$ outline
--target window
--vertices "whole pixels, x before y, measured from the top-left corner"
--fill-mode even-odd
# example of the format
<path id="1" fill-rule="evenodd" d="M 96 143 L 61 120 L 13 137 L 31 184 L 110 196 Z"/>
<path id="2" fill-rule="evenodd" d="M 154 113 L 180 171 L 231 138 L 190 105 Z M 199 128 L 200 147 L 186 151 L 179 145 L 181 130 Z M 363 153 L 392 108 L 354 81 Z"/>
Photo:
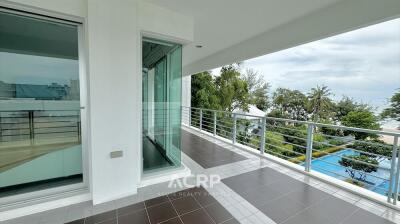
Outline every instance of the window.
<path id="1" fill-rule="evenodd" d="M 82 167 L 82 141 L 80 102 L 80 93 L 78 35 L 78 24 L 69 24 L 61 22 L 56 22 L 14 13 L 7 11 L 0 11 L 0 198 L 28 192 L 79 183 L 83 182 Z"/>

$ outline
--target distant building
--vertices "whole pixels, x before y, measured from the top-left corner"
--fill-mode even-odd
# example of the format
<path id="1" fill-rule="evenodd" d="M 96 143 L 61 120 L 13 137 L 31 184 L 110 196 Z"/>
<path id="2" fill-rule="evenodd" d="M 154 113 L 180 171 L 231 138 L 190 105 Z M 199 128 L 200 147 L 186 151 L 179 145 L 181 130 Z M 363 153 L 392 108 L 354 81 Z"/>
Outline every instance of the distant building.
<path id="1" fill-rule="evenodd" d="M 44 85 L 22 84 L 10 84 L 0 81 L 0 99 L 12 99 L 19 98 L 41 100 L 79 100 L 79 82 L 76 80 L 70 80 L 70 86 L 66 85 L 61 85 L 57 83 L 53 83 L 50 85 Z"/>
<path id="2" fill-rule="evenodd" d="M 0 99 L 4 99 L 15 98 L 15 84 L 9 84 L 5 83 L 2 81 L 0 81 Z"/>

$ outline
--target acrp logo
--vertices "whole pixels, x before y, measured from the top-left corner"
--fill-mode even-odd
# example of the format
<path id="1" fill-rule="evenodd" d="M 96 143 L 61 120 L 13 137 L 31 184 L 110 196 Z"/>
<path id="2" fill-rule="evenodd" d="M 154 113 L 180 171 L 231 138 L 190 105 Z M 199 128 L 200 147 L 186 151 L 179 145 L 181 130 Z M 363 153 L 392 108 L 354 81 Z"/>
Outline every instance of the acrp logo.
<path id="1" fill-rule="evenodd" d="M 172 177 L 172 178 L 168 185 L 169 188 L 184 188 L 182 187 L 189 188 L 198 187 L 202 186 L 208 188 L 212 188 L 215 184 L 220 183 L 221 179 L 222 178 L 218 175 L 214 174 L 209 175 L 203 174 L 199 174 L 195 176 L 186 177 L 182 178 L 176 178 Z M 194 184 L 189 183 L 191 180 L 193 183 L 193 177 L 194 179 Z"/>

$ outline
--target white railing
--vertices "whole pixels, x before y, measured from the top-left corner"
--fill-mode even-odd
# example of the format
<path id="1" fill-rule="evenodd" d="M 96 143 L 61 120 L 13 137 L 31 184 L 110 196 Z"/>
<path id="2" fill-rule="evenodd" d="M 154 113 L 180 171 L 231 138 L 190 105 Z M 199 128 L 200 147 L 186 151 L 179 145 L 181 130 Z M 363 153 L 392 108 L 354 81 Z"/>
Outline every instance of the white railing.
<path id="1" fill-rule="evenodd" d="M 231 140 L 233 144 L 241 144 L 259 150 L 261 154 L 267 153 L 287 160 L 304 167 L 305 172 L 317 171 L 357 185 L 386 196 L 389 203 L 398 204 L 399 195 L 400 162 L 398 162 L 399 152 L 398 148 L 400 132 L 391 132 L 358 128 L 279 118 L 257 116 L 253 115 L 190 107 L 182 107 L 182 123 L 194 127 L 220 137 Z M 371 140 L 384 138 L 385 142 Z"/>

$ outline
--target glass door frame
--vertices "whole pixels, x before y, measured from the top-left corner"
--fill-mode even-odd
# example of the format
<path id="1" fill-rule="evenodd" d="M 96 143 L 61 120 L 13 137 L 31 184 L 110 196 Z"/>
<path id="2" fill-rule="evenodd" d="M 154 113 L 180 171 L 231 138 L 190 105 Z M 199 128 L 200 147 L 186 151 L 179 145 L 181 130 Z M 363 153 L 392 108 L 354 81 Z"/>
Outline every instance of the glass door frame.
<path id="1" fill-rule="evenodd" d="M 138 55 L 138 71 L 140 75 L 140 79 L 139 83 L 142 84 L 143 80 L 142 79 L 143 64 L 142 57 L 142 45 L 144 41 L 152 40 L 152 42 L 157 43 L 158 40 L 160 44 L 166 44 L 170 43 L 176 45 L 174 44 L 178 44 L 182 51 L 183 46 L 180 40 L 176 39 L 172 39 L 169 37 L 148 32 L 141 30 L 140 33 L 140 37 L 137 42 L 139 46 Z M 140 140 L 140 147 L 138 157 L 140 160 L 137 168 L 141 171 L 139 175 L 139 183 L 146 178 L 152 179 L 154 177 L 155 179 L 160 178 L 160 174 L 173 175 L 177 170 L 181 170 L 186 168 L 180 160 L 180 166 L 172 166 L 168 168 L 160 170 L 157 169 L 148 173 L 144 173 L 143 160 L 143 145 L 142 140 Z M 143 128 L 143 104 L 141 101 L 140 106 L 140 112 L 141 110 L 140 117 L 140 139 L 144 137 L 142 132 Z M 166 59 L 166 64 L 170 63 L 169 55 L 165 55 Z M 166 114 L 167 122 L 169 122 L 169 114 L 170 113 Z M 167 88 L 166 93 L 169 97 L 169 91 Z M 165 72 L 169 75 L 169 69 Z M 182 91 L 182 79 L 181 81 L 181 93 Z M 169 51 L 171 52 L 177 48 L 177 47 Z M 181 64 L 182 62 L 182 52 L 181 53 Z M 141 95 L 143 91 L 139 91 Z M 168 84 L 168 79 L 166 80 L 167 84 Z M 183 70 L 180 74 L 182 75 Z M 139 97 L 142 99 L 142 96 Z M 167 144 L 168 140 L 165 144 Z M 181 68 L 182 71 L 182 65 Z"/>
<path id="2" fill-rule="evenodd" d="M 56 187 L 41 190 L 4 197 L 0 199 L 0 212 L 25 206 L 32 205 L 52 200 L 60 199 L 72 196 L 88 193 L 90 188 L 89 167 L 89 152 L 88 148 L 89 137 L 88 133 L 89 129 L 89 111 L 87 107 L 88 103 L 88 76 L 86 64 L 87 59 L 86 54 L 87 50 L 86 45 L 86 24 L 84 18 L 65 15 L 60 13 L 55 13 L 35 8 L 28 7 L 13 3 L 4 2 L 0 2 L 0 12 L 4 12 L 49 21 L 77 26 L 78 44 L 79 83 L 80 91 L 80 107 L 81 127 L 82 175 L 83 181 L 79 183 Z"/>

